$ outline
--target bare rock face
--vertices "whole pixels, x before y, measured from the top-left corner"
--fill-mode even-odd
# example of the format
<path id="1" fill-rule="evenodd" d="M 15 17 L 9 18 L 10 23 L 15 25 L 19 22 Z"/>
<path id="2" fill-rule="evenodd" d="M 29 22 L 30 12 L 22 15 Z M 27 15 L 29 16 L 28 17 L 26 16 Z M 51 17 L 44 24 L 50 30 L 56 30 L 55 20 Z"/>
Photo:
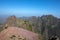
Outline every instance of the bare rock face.
<path id="1" fill-rule="evenodd" d="M 32 31 L 32 27 L 29 23 L 29 22 L 15 17 L 16 16 L 11 16 L 9 17 L 8 17 L 5 23 L 6 24 L 9 26 L 12 26 L 22 28 L 26 29 L 30 31 Z"/>
<path id="2" fill-rule="evenodd" d="M 25 29 L 14 27 L 9 27 L 5 29 L 0 33 L 0 40 L 39 40 L 38 35 L 39 37 L 39 35 L 30 31 L 25 30 Z"/>
<path id="3" fill-rule="evenodd" d="M 60 39 L 60 30 L 59 32 L 60 28 L 60 18 L 55 17 L 52 15 L 42 15 L 44 16 L 39 17 L 41 16 L 38 17 L 34 16 L 27 18 L 29 19 L 25 18 L 25 17 L 20 19 L 14 16 L 12 16 L 8 18 L 7 17 L 6 24 L 11 27 L 13 27 L 11 26 L 22 28 L 36 33 L 43 35 L 45 39 L 44 38 L 44 40 L 51 37 L 53 35 L 57 34 L 57 37 L 58 35 Z M 24 19 L 26 20 L 23 20 Z M 46 37 L 47 38 L 45 38 L 45 37 Z"/>
<path id="4" fill-rule="evenodd" d="M 14 25 L 16 21 L 16 17 L 15 16 L 11 16 L 6 19 L 6 24 L 10 25 Z"/>

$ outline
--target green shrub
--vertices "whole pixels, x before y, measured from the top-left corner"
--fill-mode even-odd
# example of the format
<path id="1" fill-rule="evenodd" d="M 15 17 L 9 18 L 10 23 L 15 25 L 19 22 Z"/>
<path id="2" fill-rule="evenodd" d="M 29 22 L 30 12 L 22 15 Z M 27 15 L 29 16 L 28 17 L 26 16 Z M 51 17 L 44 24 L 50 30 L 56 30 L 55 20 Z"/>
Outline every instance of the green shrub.
<path id="1" fill-rule="evenodd" d="M 15 40 L 16 36 L 14 35 L 13 34 L 10 38 L 13 40 Z"/>
<path id="2" fill-rule="evenodd" d="M 7 26 L 4 28 L 7 29 L 9 27 Z"/>
<path id="3" fill-rule="evenodd" d="M 12 37 L 17 37 L 14 35 L 12 35 Z"/>
<path id="4" fill-rule="evenodd" d="M 29 25 L 28 30 L 32 31 L 32 27 L 33 26 Z"/>

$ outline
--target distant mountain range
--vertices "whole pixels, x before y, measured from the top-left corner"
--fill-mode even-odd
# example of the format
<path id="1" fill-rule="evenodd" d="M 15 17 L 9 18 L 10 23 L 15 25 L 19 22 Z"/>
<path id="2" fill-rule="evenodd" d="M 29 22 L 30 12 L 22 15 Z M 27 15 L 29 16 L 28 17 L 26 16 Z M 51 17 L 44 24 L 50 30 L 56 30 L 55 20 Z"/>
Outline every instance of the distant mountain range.
<path id="1" fill-rule="evenodd" d="M 44 15 L 40 17 L 41 16 L 35 17 L 37 16 L 27 17 L 23 17 L 17 18 L 17 17 L 13 15 L 14 16 L 11 16 L 6 19 L 4 23 L 5 23 L 3 28 L 7 26 L 13 26 L 25 29 L 31 31 L 35 33 L 40 34 L 42 35 L 44 40 L 46 40 L 53 36 L 55 36 L 55 35 L 59 37 L 60 39 L 60 18 L 55 17 L 52 15 Z M 5 19 L 5 18 L 4 17 L 4 19 Z"/>
<path id="2" fill-rule="evenodd" d="M 8 15 L 3 15 L 5 14 L 1 15 L 0 16 L 0 23 L 4 23 L 6 19 L 7 17 L 8 19 Z"/>

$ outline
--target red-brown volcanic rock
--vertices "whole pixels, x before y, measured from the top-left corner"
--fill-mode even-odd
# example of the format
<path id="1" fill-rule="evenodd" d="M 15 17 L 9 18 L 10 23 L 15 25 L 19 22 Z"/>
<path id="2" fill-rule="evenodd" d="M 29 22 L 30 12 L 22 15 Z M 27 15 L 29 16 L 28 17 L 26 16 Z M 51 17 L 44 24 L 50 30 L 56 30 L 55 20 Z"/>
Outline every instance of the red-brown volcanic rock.
<path id="1" fill-rule="evenodd" d="M 22 38 L 26 38 L 26 40 L 38 40 L 38 34 L 34 33 L 30 31 L 25 30 L 25 29 L 14 27 L 8 27 L 8 28 L 3 30 L 0 34 L 0 40 L 12 40 L 9 38 L 13 35 L 14 35 L 16 36 L 16 40 L 18 40 L 18 36 L 20 36 Z"/>

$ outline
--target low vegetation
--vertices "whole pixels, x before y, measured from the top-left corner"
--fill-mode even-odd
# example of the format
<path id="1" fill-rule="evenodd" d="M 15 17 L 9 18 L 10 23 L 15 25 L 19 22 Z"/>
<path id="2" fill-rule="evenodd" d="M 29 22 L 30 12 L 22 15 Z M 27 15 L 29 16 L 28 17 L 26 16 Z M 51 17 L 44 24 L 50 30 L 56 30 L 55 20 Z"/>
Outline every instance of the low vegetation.
<path id="1" fill-rule="evenodd" d="M 21 38 L 20 36 L 16 37 L 17 36 L 13 35 L 9 38 L 12 40 L 26 40 L 26 38 Z"/>

